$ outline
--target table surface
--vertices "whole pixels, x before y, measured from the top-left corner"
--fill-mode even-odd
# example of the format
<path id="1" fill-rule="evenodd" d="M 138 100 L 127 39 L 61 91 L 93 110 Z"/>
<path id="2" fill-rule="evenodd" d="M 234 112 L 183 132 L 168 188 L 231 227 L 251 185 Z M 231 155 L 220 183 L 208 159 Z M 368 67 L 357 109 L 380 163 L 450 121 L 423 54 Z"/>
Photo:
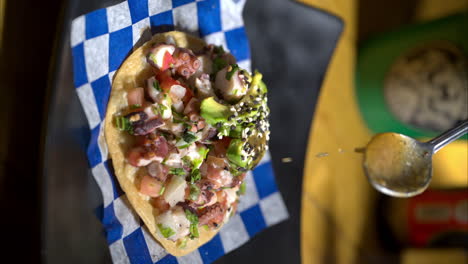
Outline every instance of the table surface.
<path id="1" fill-rule="evenodd" d="M 269 105 L 271 109 L 271 128 L 272 132 L 270 147 L 277 183 L 285 201 L 290 215 L 290 219 L 260 233 L 244 245 L 216 261 L 216 263 L 300 263 L 300 219 L 302 176 L 309 129 L 320 88 L 329 61 L 343 26 L 341 20 L 324 12 L 291 1 L 279 0 L 252 0 L 247 2 L 244 12 L 245 25 L 250 42 L 253 66 L 261 71 L 269 88 Z M 70 0 L 66 9 L 60 37 L 61 41 L 56 56 L 52 92 L 49 99 L 50 105 L 44 156 L 43 239 L 42 255 L 45 263 L 110 263 L 111 259 L 101 225 L 94 211 L 103 203 L 99 189 L 90 172 L 85 154 L 86 146 L 89 136 L 87 121 L 73 86 L 73 81 L 70 44 L 69 40 L 70 24 L 73 18 L 99 8 L 103 8 L 122 1 Z M 283 157 L 292 157 L 292 163 L 281 163 Z"/>

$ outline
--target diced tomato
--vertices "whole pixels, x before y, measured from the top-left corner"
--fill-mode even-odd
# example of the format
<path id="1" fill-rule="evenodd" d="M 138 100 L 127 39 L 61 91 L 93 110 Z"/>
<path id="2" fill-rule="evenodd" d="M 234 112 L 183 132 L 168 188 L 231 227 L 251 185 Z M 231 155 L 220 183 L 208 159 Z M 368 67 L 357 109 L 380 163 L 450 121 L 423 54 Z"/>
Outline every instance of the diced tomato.
<path id="1" fill-rule="evenodd" d="M 207 161 L 208 166 L 212 166 L 216 168 L 220 168 L 223 169 L 227 164 L 226 159 L 217 157 L 210 155 L 208 155 L 207 159 L 206 163 Z"/>
<path id="2" fill-rule="evenodd" d="M 160 192 L 162 187 L 162 182 L 148 175 L 144 175 L 141 181 L 140 186 L 140 191 L 141 193 L 152 197 L 156 197 L 160 196 Z"/>
<path id="3" fill-rule="evenodd" d="M 128 152 L 127 157 L 128 162 L 133 166 L 138 167 L 141 165 L 139 163 L 142 158 L 143 153 L 141 148 L 137 147 L 138 148 L 133 148 Z"/>
<path id="4" fill-rule="evenodd" d="M 190 113 L 190 112 L 199 113 L 200 109 L 200 101 L 195 98 L 193 98 L 189 100 L 188 103 L 184 103 L 185 107 L 184 110 L 184 114 L 186 115 Z M 187 95 L 187 92 L 191 91 L 188 88 L 185 95 Z M 185 96 L 184 99 L 185 101 Z"/>
<path id="5" fill-rule="evenodd" d="M 172 55 L 167 51 L 166 51 L 164 55 L 161 71 L 165 71 L 165 70 L 169 69 L 174 62 L 174 59 Z"/>
<path id="6" fill-rule="evenodd" d="M 131 90 L 127 93 L 127 98 L 128 104 L 129 106 L 138 105 L 142 106 L 144 102 L 144 88 L 142 88 L 138 87 L 140 88 L 135 88 Z"/>
<path id="7" fill-rule="evenodd" d="M 186 106 L 187 104 L 194 96 L 194 95 L 191 89 L 189 88 L 185 89 L 187 90 L 183 99 L 181 100 L 183 101 Z"/>
<path id="8" fill-rule="evenodd" d="M 214 166 L 208 166 L 207 177 L 208 180 L 214 189 L 218 189 L 218 188 L 222 187 L 221 180 L 221 175 L 222 169 L 213 167 Z"/>
<path id="9" fill-rule="evenodd" d="M 216 192 L 217 197 L 217 201 L 222 204 L 224 204 L 225 203 L 227 199 L 226 197 L 226 193 L 222 190 Z"/>
<path id="10" fill-rule="evenodd" d="M 170 71 L 166 70 L 167 71 L 157 72 L 156 73 L 156 78 L 160 83 L 160 85 L 163 91 L 168 92 L 169 92 L 172 85 L 180 85 L 180 83 L 176 80 L 171 77 Z"/>
<path id="11" fill-rule="evenodd" d="M 155 207 L 161 213 L 166 211 L 169 210 L 170 206 L 165 200 L 162 195 L 158 197 L 154 198 L 151 202 L 154 208 Z"/>
<path id="12" fill-rule="evenodd" d="M 203 162 L 199 169 L 201 174 L 204 176 L 208 175 L 207 174 L 208 168 L 208 164 L 205 162 Z"/>

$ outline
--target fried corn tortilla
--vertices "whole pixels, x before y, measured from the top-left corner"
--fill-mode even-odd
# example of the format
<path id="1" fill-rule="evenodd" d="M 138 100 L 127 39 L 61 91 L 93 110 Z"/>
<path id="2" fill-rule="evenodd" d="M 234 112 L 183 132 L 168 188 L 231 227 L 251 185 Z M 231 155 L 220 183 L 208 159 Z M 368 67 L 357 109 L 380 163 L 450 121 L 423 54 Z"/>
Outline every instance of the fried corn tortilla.
<path id="1" fill-rule="evenodd" d="M 106 140 L 116 176 L 131 205 L 144 222 L 148 230 L 161 245 L 171 254 L 175 256 L 184 256 L 210 240 L 219 230 L 220 226 L 215 229 L 199 228 L 199 237 L 184 240 L 185 245 L 181 247 L 180 242 L 170 240 L 163 236 L 156 220 L 161 213 L 158 209 L 153 206 L 149 197 L 140 192 L 141 175 L 147 169 L 143 167 L 135 167 L 128 162 L 126 154 L 135 143 L 135 137 L 127 132 L 120 129 L 115 125 L 115 118 L 128 108 L 127 93 L 137 87 L 146 87 L 146 81 L 154 75 L 152 67 L 147 60 L 147 55 L 155 45 L 167 42 L 168 39 L 172 39 L 176 47 L 189 49 L 195 52 L 201 51 L 207 45 L 204 41 L 181 32 L 173 31 L 155 35 L 152 39 L 136 50 L 126 59 L 114 76 L 110 98 L 108 103 L 104 130 Z M 255 139 L 246 139 L 252 144 L 266 146 L 268 138 L 268 124 L 260 123 L 264 128 Z M 257 164 L 266 148 L 254 157 L 252 164 Z M 260 80 L 252 81 L 262 89 L 267 89 Z"/>

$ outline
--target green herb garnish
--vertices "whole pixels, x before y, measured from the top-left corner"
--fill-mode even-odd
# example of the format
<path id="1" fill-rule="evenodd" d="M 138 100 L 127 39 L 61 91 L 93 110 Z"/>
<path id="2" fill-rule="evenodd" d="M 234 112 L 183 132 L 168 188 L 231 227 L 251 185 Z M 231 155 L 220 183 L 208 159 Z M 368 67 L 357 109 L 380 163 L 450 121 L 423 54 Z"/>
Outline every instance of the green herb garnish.
<path id="1" fill-rule="evenodd" d="M 189 229 L 191 234 L 191 235 L 192 240 L 194 238 L 198 238 L 199 236 L 198 226 L 194 224 L 191 224 Z"/>
<path id="2" fill-rule="evenodd" d="M 152 110 L 155 115 L 160 115 L 160 112 L 158 108 L 154 106 L 152 106 Z"/>
<path id="3" fill-rule="evenodd" d="M 202 147 L 199 147 L 198 151 L 197 151 L 200 156 L 199 158 L 195 159 L 192 161 L 194 169 L 195 168 L 199 168 L 203 162 L 206 158 L 207 155 L 209 151 L 209 149 L 205 147 L 201 146 Z"/>
<path id="4" fill-rule="evenodd" d="M 189 157 L 190 156 L 184 156 L 182 159 L 183 162 L 185 166 L 191 167 L 192 165 L 192 163 Z"/>
<path id="5" fill-rule="evenodd" d="M 165 190 L 165 186 L 162 186 L 159 192 L 159 195 L 163 195 Z"/>
<path id="6" fill-rule="evenodd" d="M 155 80 L 153 83 L 153 88 L 158 91 L 161 92 L 162 90 L 158 81 L 159 80 Z"/>
<path id="7" fill-rule="evenodd" d="M 149 59 L 152 61 L 153 61 L 154 64 L 158 64 L 157 63 L 156 57 L 154 53 L 152 53 L 149 55 Z"/>
<path id="8" fill-rule="evenodd" d="M 197 201 L 199 197 L 200 193 L 200 189 L 197 185 L 193 184 L 191 184 L 189 188 L 190 191 L 189 195 L 189 199 L 193 201 Z"/>
<path id="9" fill-rule="evenodd" d="M 218 57 L 213 60 L 212 69 L 213 74 L 215 74 L 220 70 L 227 66 L 229 64 L 223 59 Z"/>
<path id="10" fill-rule="evenodd" d="M 159 104 L 159 107 L 161 111 L 167 110 L 168 108 L 168 107 L 162 104 Z"/>
<path id="11" fill-rule="evenodd" d="M 191 224 L 190 223 L 190 228 L 191 238 L 197 238 L 199 237 L 198 226 L 199 220 L 197 215 L 188 210 L 185 210 L 185 213 L 187 218 Z"/>
<path id="12" fill-rule="evenodd" d="M 130 106 L 130 109 L 136 109 L 141 107 L 141 105 L 139 104 L 134 104 Z"/>
<path id="13" fill-rule="evenodd" d="M 183 249 L 186 247 L 188 240 L 188 238 L 186 237 L 182 239 L 177 241 L 177 247 Z"/>
<path id="14" fill-rule="evenodd" d="M 175 175 L 178 176 L 182 176 L 186 175 L 186 171 L 182 168 L 171 168 L 169 172 L 169 174 Z"/>
<path id="15" fill-rule="evenodd" d="M 115 118 L 115 123 L 117 127 L 120 131 L 126 131 L 130 133 L 131 134 L 133 134 L 133 127 L 132 127 L 128 118 L 121 116 Z"/>
<path id="16" fill-rule="evenodd" d="M 175 231 L 168 227 L 166 227 L 161 224 L 157 224 L 158 228 L 163 236 L 166 238 L 168 238 L 174 235 L 175 233 Z"/>
<path id="17" fill-rule="evenodd" d="M 243 181 L 239 187 L 239 191 L 238 191 L 240 195 L 244 195 L 246 191 L 246 183 L 244 182 Z"/>
<path id="18" fill-rule="evenodd" d="M 226 72 L 226 76 L 225 76 L 227 80 L 231 80 L 233 75 L 235 74 L 235 72 L 239 70 L 239 66 L 236 64 L 232 64 L 231 66 L 231 70 Z"/>
<path id="19" fill-rule="evenodd" d="M 190 181 L 192 184 L 201 179 L 201 174 L 199 169 L 193 169 L 190 176 Z"/>
<path id="20" fill-rule="evenodd" d="M 182 137 L 184 141 L 188 144 L 190 144 L 196 141 L 198 138 L 195 134 L 195 133 L 189 131 L 185 133 L 184 133 Z"/>

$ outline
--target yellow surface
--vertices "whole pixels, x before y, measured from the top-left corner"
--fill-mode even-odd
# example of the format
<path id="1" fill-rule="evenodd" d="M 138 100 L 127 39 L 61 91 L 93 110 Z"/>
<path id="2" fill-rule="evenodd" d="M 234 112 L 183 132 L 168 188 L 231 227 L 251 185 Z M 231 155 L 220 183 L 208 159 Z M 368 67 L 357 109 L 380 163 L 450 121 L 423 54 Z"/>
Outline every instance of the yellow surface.
<path id="1" fill-rule="evenodd" d="M 468 10 L 468 1 L 464 0 L 420 0 L 418 7 L 415 14 L 415 20 L 420 21 L 426 21 L 439 18 L 459 12 L 461 10 Z"/>
<path id="2" fill-rule="evenodd" d="M 303 263 L 360 263 L 358 253 L 379 254 L 372 249 L 372 243 L 365 245 L 365 238 L 373 236 L 370 232 L 374 220 L 373 215 L 376 193 L 369 185 L 363 173 L 361 165 L 362 157 L 354 152 L 354 148 L 365 146 L 371 135 L 360 115 L 354 93 L 354 79 L 356 52 L 357 0 L 300 0 L 303 2 L 319 8 L 341 17 L 346 25 L 333 56 L 322 87 L 309 137 L 309 143 L 305 161 L 303 188 L 301 223 L 301 250 Z M 437 154 L 434 163 L 434 177 L 433 186 L 466 186 L 467 172 L 467 142 L 462 142 L 450 146 Z M 426 14 L 423 6 L 418 12 L 423 17 L 435 16 Z M 317 153 L 328 152 L 327 157 L 317 157 Z M 439 5 L 454 2 L 450 1 L 438 1 Z M 435 10 L 432 3 L 427 5 Z M 452 10 L 446 7 L 439 10 Z"/>
<path id="3" fill-rule="evenodd" d="M 403 252 L 401 258 L 401 264 L 464 264 L 468 263 L 468 253 L 462 249 L 411 249 Z"/>
<path id="4" fill-rule="evenodd" d="M 338 44 L 323 84 L 309 138 L 309 144 L 305 164 L 301 220 L 302 240 L 301 246 L 303 263 L 351 263 L 357 256 L 357 251 L 360 246 L 365 227 L 369 218 L 367 214 L 373 203 L 375 193 L 370 187 L 362 173 L 361 163 L 362 159 L 361 155 L 354 152 L 354 148 L 364 146 L 369 139 L 370 135 L 359 113 L 354 93 L 354 73 L 356 54 L 355 46 L 356 40 L 356 1 L 314 1 L 310 0 L 305 2 L 312 4 L 341 17 L 345 23 L 344 31 Z M 328 152 L 329 156 L 318 158 L 316 154 L 322 152 Z"/>

